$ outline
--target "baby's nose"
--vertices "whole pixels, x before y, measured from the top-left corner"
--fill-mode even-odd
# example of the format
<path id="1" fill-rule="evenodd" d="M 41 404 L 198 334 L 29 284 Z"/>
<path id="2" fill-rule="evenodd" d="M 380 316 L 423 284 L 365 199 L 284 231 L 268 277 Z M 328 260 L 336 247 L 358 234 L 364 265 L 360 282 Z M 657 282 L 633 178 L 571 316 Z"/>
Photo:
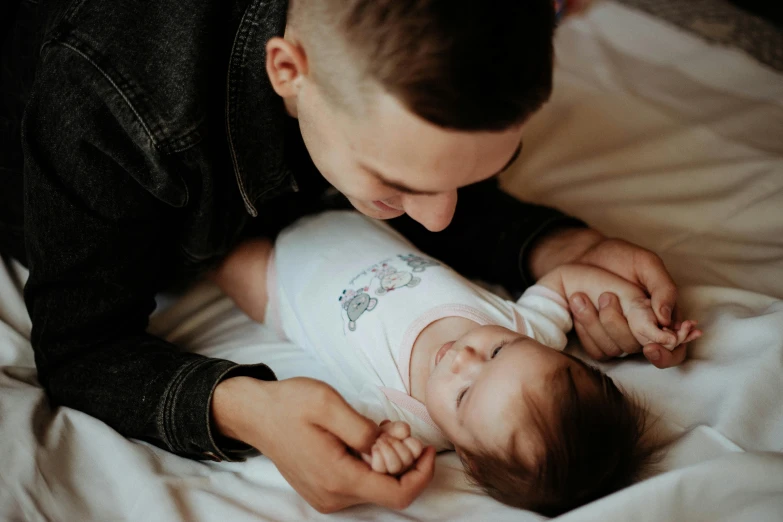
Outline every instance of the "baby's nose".
<path id="1" fill-rule="evenodd" d="M 452 365 L 452 372 L 457 373 L 468 371 L 479 366 L 481 362 L 481 358 L 474 348 L 467 346 L 458 352 Z"/>

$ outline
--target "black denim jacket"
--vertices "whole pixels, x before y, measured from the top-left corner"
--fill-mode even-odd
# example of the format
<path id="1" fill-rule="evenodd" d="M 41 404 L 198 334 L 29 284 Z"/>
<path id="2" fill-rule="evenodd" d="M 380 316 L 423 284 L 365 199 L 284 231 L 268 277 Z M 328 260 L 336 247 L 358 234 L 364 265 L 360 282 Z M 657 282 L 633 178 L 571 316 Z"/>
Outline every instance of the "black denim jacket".
<path id="1" fill-rule="evenodd" d="M 36 50 L 24 60 L 17 44 L 7 47 L 17 54 L 4 57 L 3 87 L 5 103 L 1 174 L 0 248 L 26 262 L 31 272 L 24 294 L 33 325 L 32 338 L 40 380 L 53 403 L 73 407 L 101 419 L 126 436 L 148 440 L 175 453 L 192 458 L 241 459 L 249 447 L 218 437 L 210 423 L 209 405 L 215 385 L 229 375 L 243 374 L 270 381 L 275 374 L 263 364 L 246 366 L 183 352 L 146 332 L 157 292 L 205 272 L 245 236 L 273 232 L 298 215 L 318 209 L 324 182 L 313 169 L 296 128 L 269 83 L 265 70 L 265 42 L 284 31 L 287 0 L 170 0 L 111 2 L 96 0 L 71 0 L 23 5 L 22 11 L 37 14 L 36 23 L 27 22 L 28 43 Z M 461 191 L 457 217 L 448 231 L 432 235 L 406 218 L 394 221 L 419 246 L 467 274 L 524 289 L 527 247 L 544 229 L 582 224 L 551 209 L 524 204 L 501 192 L 493 181 Z M 34 64 L 34 80 L 15 82 Z M 24 107 L 21 135 L 14 123 Z"/>

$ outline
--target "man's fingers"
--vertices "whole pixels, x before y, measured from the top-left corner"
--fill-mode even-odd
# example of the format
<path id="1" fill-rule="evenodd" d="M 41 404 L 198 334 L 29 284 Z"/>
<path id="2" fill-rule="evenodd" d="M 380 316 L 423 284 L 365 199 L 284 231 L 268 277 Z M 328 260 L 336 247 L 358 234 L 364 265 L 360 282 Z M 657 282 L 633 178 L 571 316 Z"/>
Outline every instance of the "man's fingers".
<path id="1" fill-rule="evenodd" d="M 597 312 L 595 308 L 585 294 L 578 293 L 571 296 L 570 303 L 575 322 L 575 327 L 584 347 L 587 343 L 583 337 L 585 332 L 592 342 L 593 347 L 597 349 L 604 357 L 597 357 L 591 353 L 591 349 L 585 348 L 589 355 L 595 359 L 600 360 L 606 357 L 617 357 L 623 353 L 621 349 L 617 346 L 604 329 Z"/>
<path id="2" fill-rule="evenodd" d="M 404 474 L 399 480 L 401 491 L 408 496 L 406 507 L 424 490 L 431 481 L 434 475 L 436 450 L 433 446 L 428 446 L 418 459 L 414 468 Z"/>
<path id="3" fill-rule="evenodd" d="M 580 323 L 575 323 L 574 328 L 585 352 L 593 359 L 599 361 L 607 360 L 609 357 L 600 350 L 590 337 L 586 330 L 582 327 Z"/>
<path id="4" fill-rule="evenodd" d="M 672 367 L 677 366 L 684 362 L 687 355 L 687 345 L 684 344 L 680 346 L 669 352 L 670 356 L 671 356 L 667 362 L 668 367 Z"/>
<path id="5" fill-rule="evenodd" d="M 646 358 L 655 366 L 661 369 L 677 366 L 683 362 L 687 354 L 687 345 L 682 345 L 670 351 L 657 344 L 650 344 L 644 347 L 643 352 Z"/>
<path id="6" fill-rule="evenodd" d="M 633 335 L 620 305 L 619 301 L 615 295 L 607 292 L 601 295 L 599 299 L 599 320 L 607 334 L 622 351 L 629 354 L 638 352 L 641 348 L 640 344 Z"/>
<path id="7" fill-rule="evenodd" d="M 635 258 L 637 274 L 640 282 L 651 297 L 653 310 L 659 323 L 664 326 L 670 325 L 677 300 L 677 288 L 660 257 L 650 251 L 646 251 Z"/>
<path id="8" fill-rule="evenodd" d="M 348 446 L 360 452 L 369 454 L 373 445 L 378 437 L 379 429 L 375 423 L 357 412 L 331 387 L 326 386 L 319 392 L 322 394 L 318 403 L 317 413 L 312 417 L 312 422 L 329 432 L 341 440 Z"/>

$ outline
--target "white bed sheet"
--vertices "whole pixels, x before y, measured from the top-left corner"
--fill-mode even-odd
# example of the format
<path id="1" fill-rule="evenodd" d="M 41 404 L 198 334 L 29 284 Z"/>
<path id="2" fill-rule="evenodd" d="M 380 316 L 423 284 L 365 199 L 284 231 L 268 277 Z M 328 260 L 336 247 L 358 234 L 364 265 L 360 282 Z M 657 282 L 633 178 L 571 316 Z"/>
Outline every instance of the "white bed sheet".
<path id="1" fill-rule="evenodd" d="M 783 296 L 783 78 L 736 51 L 712 46 L 652 18 L 613 3 L 602 3 L 584 19 L 571 21 L 559 30 L 555 97 L 528 126 L 525 153 L 505 181 L 510 190 L 527 199 L 555 206 L 585 219 L 605 232 L 632 240 L 659 251 L 683 288 L 683 304 L 689 315 L 700 320 L 706 335 L 694 344 L 689 361 L 679 368 L 662 371 L 638 360 L 603 365 L 625 387 L 644 396 L 665 427 L 683 434 L 666 455 L 662 474 L 565 515 L 561 520 L 654 521 L 783 520 Z M 466 484 L 454 454 L 440 455 L 434 484 L 408 509 L 400 514 L 367 505 L 327 517 L 315 513 L 288 486 L 269 460 L 259 456 L 244 463 L 204 463 L 187 461 L 146 444 L 126 440 L 98 420 L 65 407 L 51 412 L 37 383 L 29 340 L 30 325 L 21 296 L 25 271 L 12 263 L 0 268 L 0 520 L 153 520 L 157 521 L 258 520 L 538 520 L 540 516 L 507 508 L 479 494 Z M 214 287 L 204 284 L 180 297 L 162 296 L 150 329 L 196 352 L 245 362 L 266 361 L 283 377 L 302 375 L 331 380 L 318 364 L 236 310 Z"/>

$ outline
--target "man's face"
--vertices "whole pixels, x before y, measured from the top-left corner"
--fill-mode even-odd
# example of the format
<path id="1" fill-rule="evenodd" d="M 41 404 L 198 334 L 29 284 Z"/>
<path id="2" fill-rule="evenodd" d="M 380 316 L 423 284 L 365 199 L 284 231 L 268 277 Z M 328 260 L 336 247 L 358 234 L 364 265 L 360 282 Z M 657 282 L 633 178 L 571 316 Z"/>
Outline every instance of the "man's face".
<path id="1" fill-rule="evenodd" d="M 318 85 L 308 79 L 302 86 L 296 101 L 296 111 L 304 141 L 315 165 L 329 182 L 349 199 L 356 209 L 373 218 L 390 219 L 406 214 L 432 231 L 441 231 L 451 222 L 457 203 L 457 189 L 486 179 L 503 171 L 518 155 L 521 145 L 521 126 L 498 132 L 468 132 L 445 130 L 427 122 L 407 110 L 393 97 L 377 89 L 372 93 L 355 94 L 361 107 L 354 111 L 342 109 L 326 99 Z"/>

